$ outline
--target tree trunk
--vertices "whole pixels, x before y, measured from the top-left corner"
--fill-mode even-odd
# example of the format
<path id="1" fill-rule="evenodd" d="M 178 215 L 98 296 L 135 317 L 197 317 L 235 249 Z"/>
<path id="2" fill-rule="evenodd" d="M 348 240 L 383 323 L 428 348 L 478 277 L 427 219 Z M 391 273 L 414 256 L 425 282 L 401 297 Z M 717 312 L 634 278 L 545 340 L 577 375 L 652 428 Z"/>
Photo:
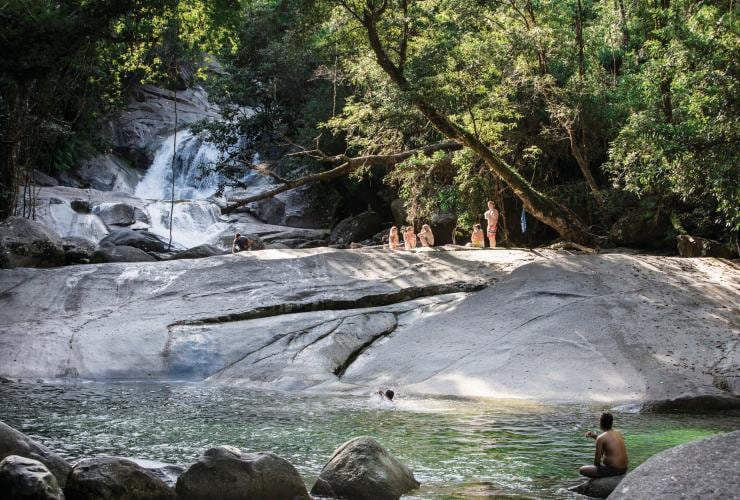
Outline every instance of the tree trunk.
<path id="1" fill-rule="evenodd" d="M 415 93 L 403 74 L 390 59 L 383 46 L 377 30 L 377 19 L 382 12 L 374 12 L 366 8 L 363 12 L 362 21 L 378 63 L 400 90 L 408 95 L 414 105 L 440 133 L 467 146 L 483 160 L 491 171 L 509 185 L 515 194 L 522 202 L 527 212 L 555 230 L 564 239 L 586 244 L 593 244 L 594 239 L 587 226 L 571 210 L 539 192 L 513 168 L 472 134 L 455 123 L 439 112 L 419 94 Z"/>

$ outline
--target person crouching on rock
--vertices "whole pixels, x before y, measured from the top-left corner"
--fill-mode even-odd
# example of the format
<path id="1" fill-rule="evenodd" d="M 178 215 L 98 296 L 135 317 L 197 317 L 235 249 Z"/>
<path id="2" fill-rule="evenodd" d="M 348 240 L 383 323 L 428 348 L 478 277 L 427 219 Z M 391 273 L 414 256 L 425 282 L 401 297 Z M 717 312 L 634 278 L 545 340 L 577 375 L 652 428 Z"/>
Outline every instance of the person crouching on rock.
<path id="1" fill-rule="evenodd" d="M 418 233 L 419 240 L 423 247 L 430 247 L 434 245 L 434 236 L 431 229 L 429 225 L 424 224 L 420 233 Z"/>
<path id="2" fill-rule="evenodd" d="M 600 427 L 603 432 L 599 435 L 590 431 L 586 433 L 586 437 L 596 439 L 596 448 L 595 452 L 594 465 L 587 465 L 580 468 L 580 474 L 590 478 L 595 478 L 621 475 L 626 473 L 628 465 L 628 457 L 625 442 L 622 434 L 618 431 L 612 428 L 613 422 L 613 417 L 611 413 L 606 412 L 601 414 L 600 421 Z"/>
<path id="3" fill-rule="evenodd" d="M 236 253 L 238 252 L 251 250 L 252 244 L 250 240 L 239 233 L 236 233 L 233 241 L 232 248 L 232 253 Z"/>
<path id="4" fill-rule="evenodd" d="M 471 246 L 475 248 L 485 248 L 485 243 L 484 234 L 481 228 L 481 225 L 476 223 L 473 227 L 471 238 Z"/>
<path id="5" fill-rule="evenodd" d="M 395 225 L 390 228 L 388 240 L 389 249 L 393 250 L 400 247 L 400 243 L 398 229 Z"/>
<path id="6" fill-rule="evenodd" d="M 404 233 L 404 245 L 406 250 L 416 249 L 416 237 L 413 226 L 408 226 Z"/>

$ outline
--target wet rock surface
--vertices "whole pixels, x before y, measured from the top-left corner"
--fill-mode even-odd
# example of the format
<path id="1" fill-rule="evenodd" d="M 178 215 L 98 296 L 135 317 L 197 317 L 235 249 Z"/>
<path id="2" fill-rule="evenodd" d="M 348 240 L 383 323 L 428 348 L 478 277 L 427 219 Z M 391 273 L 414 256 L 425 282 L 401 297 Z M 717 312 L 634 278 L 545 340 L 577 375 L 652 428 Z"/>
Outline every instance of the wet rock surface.
<path id="1" fill-rule="evenodd" d="M 740 468 L 740 430 L 730 433 L 706 438 L 669 449 L 651 457 L 627 475 L 608 498 L 616 500 L 643 500 L 687 498 L 685 499 L 736 498 L 740 488 L 740 477 L 737 473 Z"/>
<path id="2" fill-rule="evenodd" d="M 67 462 L 44 446 L 25 435 L 0 421 L 0 459 L 15 455 L 39 461 L 55 476 L 59 485 L 64 487 L 71 467 Z"/>
<path id="3" fill-rule="evenodd" d="M 385 450 L 375 439 L 368 437 L 358 437 L 343 444 L 336 450 L 323 469 L 311 491 L 312 495 L 336 498 L 347 498 L 359 500 L 396 500 L 406 493 L 419 487 L 420 483 L 415 479 L 411 470 Z"/>
<path id="4" fill-rule="evenodd" d="M 0 461 L 0 491 L 4 500 L 64 500 L 65 496 L 56 479 L 44 464 L 39 461 L 11 454 Z"/>
<path id="5" fill-rule="evenodd" d="M 38 222 L 22 217 L 13 216 L 8 218 L 0 223 L 0 267 L 6 268 L 21 267 L 56 267 L 64 264 L 65 256 L 61 238 L 54 232 Z"/>
<path id="6" fill-rule="evenodd" d="M 70 471 L 65 489 L 67 500 L 174 500 L 176 496 L 174 490 L 153 473 L 130 460 L 116 457 L 97 457 L 78 461 Z"/>
<path id="7" fill-rule="evenodd" d="M 592 498 L 604 499 L 608 497 L 625 477 L 624 475 L 592 479 L 591 479 L 570 489 L 570 491 Z"/>
<path id="8" fill-rule="evenodd" d="M 309 499 L 304 483 L 297 471 L 289 462 L 271 453 L 248 453 L 230 446 L 218 446 L 205 451 L 198 461 L 190 467 L 178 478 L 176 488 L 178 498 L 182 500 L 209 500 L 215 498 L 223 500 L 262 500 L 281 499 L 290 500 Z"/>

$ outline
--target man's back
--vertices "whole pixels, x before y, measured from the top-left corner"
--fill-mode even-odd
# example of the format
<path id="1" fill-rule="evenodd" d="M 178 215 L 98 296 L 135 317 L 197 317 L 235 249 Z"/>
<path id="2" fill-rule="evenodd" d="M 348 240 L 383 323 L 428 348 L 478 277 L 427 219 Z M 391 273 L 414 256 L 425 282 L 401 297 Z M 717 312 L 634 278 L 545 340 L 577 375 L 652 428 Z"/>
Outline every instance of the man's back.
<path id="1" fill-rule="evenodd" d="M 604 457 L 604 463 L 609 466 L 616 469 L 626 469 L 628 465 L 628 459 L 625 441 L 621 433 L 613 429 L 611 429 L 599 435 L 597 439 L 597 447 L 602 446 Z"/>

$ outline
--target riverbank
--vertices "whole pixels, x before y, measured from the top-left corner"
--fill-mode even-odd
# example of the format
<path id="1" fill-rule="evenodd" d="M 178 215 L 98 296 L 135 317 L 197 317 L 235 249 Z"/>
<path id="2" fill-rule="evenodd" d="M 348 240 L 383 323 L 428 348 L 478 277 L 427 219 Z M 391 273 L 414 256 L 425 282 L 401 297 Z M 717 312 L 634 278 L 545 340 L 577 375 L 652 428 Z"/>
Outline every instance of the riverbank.
<path id="1" fill-rule="evenodd" d="M 11 379 L 118 380 L 188 380 L 268 389 L 361 393 L 381 385 L 392 385 L 404 393 L 615 404 L 670 403 L 684 407 L 717 408 L 737 406 L 739 368 L 737 310 L 740 270 L 729 261 L 618 254 L 578 256 L 552 251 L 500 250 L 391 252 L 381 249 L 342 250 L 319 248 L 303 250 L 273 250 L 174 262 L 107 264 L 45 269 L 1 270 L 3 290 L 0 296 L 0 375 Z"/>

